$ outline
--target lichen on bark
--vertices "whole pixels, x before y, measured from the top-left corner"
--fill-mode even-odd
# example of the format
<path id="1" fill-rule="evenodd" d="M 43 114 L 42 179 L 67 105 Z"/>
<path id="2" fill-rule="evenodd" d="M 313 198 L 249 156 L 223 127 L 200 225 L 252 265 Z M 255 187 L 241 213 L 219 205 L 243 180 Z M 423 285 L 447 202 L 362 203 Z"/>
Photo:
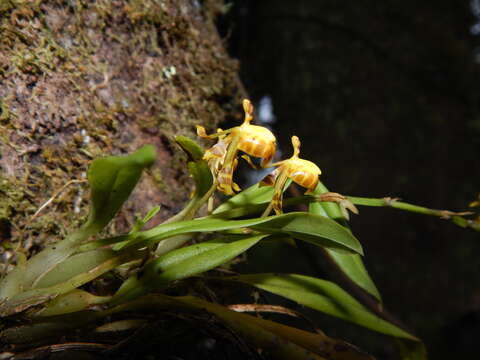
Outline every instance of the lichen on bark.
<path id="1" fill-rule="evenodd" d="M 158 221 L 176 211 L 189 196 L 188 177 L 183 160 L 171 139 L 177 134 L 193 136 L 193 125 L 199 123 L 212 127 L 233 112 L 238 101 L 237 63 L 226 54 L 214 25 L 214 17 L 222 5 L 221 1 L 130 0 L 39 0 L 35 1 L 9 0 L 0 5 L 0 235 L 4 249 L 14 246 L 28 253 L 34 252 L 46 242 L 56 240 L 84 220 L 87 212 L 88 186 L 81 182 L 70 183 L 38 216 L 33 217 L 38 208 L 69 181 L 84 179 L 89 162 L 94 158 L 110 154 L 126 154 L 146 143 L 157 145 L 158 162 L 144 178 L 116 221 L 110 227 L 109 232 L 127 230 L 136 214 L 144 213 L 157 203 L 163 205 Z"/>

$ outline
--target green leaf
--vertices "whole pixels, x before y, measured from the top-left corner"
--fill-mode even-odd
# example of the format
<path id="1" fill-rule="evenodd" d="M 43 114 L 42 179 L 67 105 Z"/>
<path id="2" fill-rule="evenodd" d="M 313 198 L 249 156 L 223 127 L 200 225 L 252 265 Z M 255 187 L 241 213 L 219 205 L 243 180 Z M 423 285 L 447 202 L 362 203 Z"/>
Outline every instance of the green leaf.
<path id="1" fill-rule="evenodd" d="M 404 330 L 378 317 L 369 311 L 346 292 L 338 286 L 332 282 L 301 275 L 291 274 L 267 274 L 243 275 L 225 278 L 222 279 L 242 282 L 284 297 L 314 309 L 373 330 L 388 335 L 418 341 L 418 339 Z"/>
<path id="2" fill-rule="evenodd" d="M 91 207 L 89 217 L 87 222 L 87 226 L 92 227 L 99 231 L 105 227 L 115 215 L 123 204 L 127 199 L 137 183 L 142 173 L 143 169 L 152 165 L 155 159 L 155 148 L 151 145 L 146 145 L 130 155 L 121 157 L 117 156 L 110 156 L 94 160 L 91 165 L 88 171 L 88 178 L 91 189 Z"/>
<path id="3" fill-rule="evenodd" d="M 380 302 L 382 302 L 381 296 L 375 284 L 368 273 L 361 257 L 357 254 L 347 254 L 329 250 L 325 248 L 326 254 L 337 267 L 342 272 L 354 283 L 361 288 L 376 298 Z M 309 204 L 309 212 L 334 219 L 337 219 L 344 223 L 345 222 L 340 209 L 336 203 L 331 202 L 317 203 L 319 202 Z M 315 196 L 329 191 L 328 189 L 320 182 L 314 192 Z"/>
<path id="4" fill-rule="evenodd" d="M 88 272 L 105 262 L 119 255 L 119 253 L 109 249 L 97 249 L 97 250 L 85 252 L 73 255 L 55 267 L 44 276 L 35 286 L 35 288 L 43 288 L 64 282 L 80 274 Z"/>
<path id="5" fill-rule="evenodd" d="M 204 149 L 197 143 L 193 140 L 187 137 L 183 136 L 176 136 L 175 139 L 178 145 L 182 148 L 189 158 L 189 161 L 197 161 L 202 159 L 204 154 Z"/>
<path id="6" fill-rule="evenodd" d="M 125 249 L 125 251 L 119 252 L 111 252 L 102 262 L 101 255 L 97 259 L 99 263 L 88 271 L 82 272 L 72 277 L 67 280 L 47 287 L 28 290 L 18 294 L 0 303 L 0 316 L 9 316 L 26 310 L 36 305 L 42 304 L 58 296 L 69 292 L 113 269 L 125 263 L 135 260 L 140 259 L 146 255 L 147 251 L 146 249 L 139 250 Z M 61 279 L 61 274 L 56 274 L 55 281 Z"/>
<path id="7" fill-rule="evenodd" d="M 190 173 L 194 179 L 196 188 L 195 189 L 194 197 L 200 198 L 204 196 L 211 188 L 213 184 L 213 177 L 211 172 L 206 161 L 202 160 L 193 162 L 189 162 L 187 165 Z"/>
<path id="8" fill-rule="evenodd" d="M 274 186 L 261 186 L 257 183 L 235 195 L 219 206 L 212 212 L 212 217 L 228 218 L 232 218 L 246 216 L 263 212 L 272 199 L 274 191 Z M 284 187 L 284 192 L 292 182 L 292 180 L 288 179 Z"/>
<path id="9" fill-rule="evenodd" d="M 349 254 L 341 253 L 327 249 L 325 249 L 327 255 L 332 261 L 350 280 L 374 297 L 381 303 L 382 299 L 380 294 L 376 286 L 366 270 L 362 257 L 357 254 Z"/>
<path id="10" fill-rule="evenodd" d="M 400 360 L 427 360 L 428 358 L 427 351 L 425 346 L 423 342 L 419 342 L 402 339 L 397 339 L 396 343 L 399 350 Z"/>
<path id="11" fill-rule="evenodd" d="M 213 212 L 213 214 L 217 214 L 231 210 L 235 208 L 244 206 L 264 203 L 268 204 L 272 198 L 274 190 L 274 186 L 259 186 L 259 184 L 255 184 L 228 199 L 228 200 L 217 207 Z"/>
<path id="12" fill-rule="evenodd" d="M 157 258 L 150 263 L 142 273 L 145 273 L 145 276 L 154 276 L 158 272 L 166 271 L 169 268 L 179 263 L 193 258 L 207 251 L 212 250 L 238 239 L 238 238 L 245 239 L 245 236 L 230 236 L 227 238 L 217 238 L 213 240 L 192 245 L 183 247 L 182 248 L 170 250 Z M 125 281 L 117 292 L 112 300 L 115 303 L 128 292 L 135 288 L 143 287 L 140 281 L 136 276 L 132 276 Z M 178 237 L 187 236 L 187 240 L 191 239 L 191 234 L 180 235 L 164 240 L 167 242 Z M 137 289 L 137 293 L 144 293 L 143 288 L 140 292 Z M 152 275 L 148 275 L 149 272 Z"/>
<path id="13" fill-rule="evenodd" d="M 132 234 L 142 230 L 145 225 L 158 213 L 161 208 L 158 204 L 151 209 L 150 209 L 143 219 L 137 219 L 134 225 L 129 233 Z"/>
<path id="14" fill-rule="evenodd" d="M 108 296 L 97 296 L 79 289 L 75 289 L 54 299 L 48 303 L 46 307 L 34 314 L 35 317 L 43 317 L 67 314 L 85 310 L 92 306 L 105 303 L 111 298 Z"/>
<path id="15" fill-rule="evenodd" d="M 188 248 L 176 250 L 148 263 L 142 273 L 141 280 L 146 281 L 148 286 L 154 285 L 155 288 L 162 288 L 174 281 L 203 273 L 227 262 L 246 251 L 267 235 L 263 234 L 249 237 L 230 243 L 219 243 L 211 242 L 189 246 Z"/>
<path id="16" fill-rule="evenodd" d="M 66 334 L 76 330 L 98 319 L 98 315 L 96 312 L 88 311 L 69 314 L 63 316 L 48 318 L 39 318 L 25 325 L 21 325 L 8 328 L 0 332 L 0 342 L 7 344 L 26 344 L 30 346 L 37 341 L 44 340 L 50 337 L 64 336 Z"/>
<path id="17" fill-rule="evenodd" d="M 91 202 L 89 218 L 83 226 L 69 235 L 63 240 L 46 248 L 42 251 L 28 260 L 26 267 L 27 271 L 23 271 L 23 267 L 18 267 L 11 271 L 0 283 L 0 302 L 12 297 L 22 291 L 27 291 L 36 285 L 45 274 L 72 254 L 81 243 L 102 229 L 113 217 L 134 188 L 144 168 L 152 164 L 155 158 L 154 146 L 148 145 L 127 156 L 119 157 L 112 156 L 94 160 L 91 165 L 88 174 L 88 178 L 91 189 Z"/>
<path id="18" fill-rule="evenodd" d="M 257 225 L 251 226 L 254 230 L 272 233 L 282 233 L 287 234 L 296 239 L 308 242 L 318 246 L 329 248 L 339 251 L 351 253 L 356 253 L 363 254 L 362 247 L 356 238 L 346 229 L 332 220 L 318 215 L 306 213 L 289 213 L 287 214 L 273 217 L 270 221 Z"/>
<path id="19" fill-rule="evenodd" d="M 301 212 L 292 212 L 292 213 L 260 218 L 241 220 L 230 220 L 218 218 L 205 218 L 193 220 L 162 224 L 150 230 L 138 233 L 135 239 L 128 244 L 143 242 L 144 245 L 150 245 L 164 239 L 181 234 L 196 232 L 210 232 L 237 229 L 247 227 L 260 232 L 279 234 L 287 234 L 297 239 L 309 242 L 319 246 L 325 246 L 340 250 L 357 253 L 362 253 L 362 249 L 360 244 L 356 238 L 346 229 L 332 220 L 318 215 Z"/>
<path id="20" fill-rule="evenodd" d="M 202 253 L 225 245 L 227 243 L 217 240 L 213 240 L 192 245 L 173 250 L 161 256 L 154 260 L 156 269 L 162 271 L 172 266 L 181 262 L 189 259 Z"/>

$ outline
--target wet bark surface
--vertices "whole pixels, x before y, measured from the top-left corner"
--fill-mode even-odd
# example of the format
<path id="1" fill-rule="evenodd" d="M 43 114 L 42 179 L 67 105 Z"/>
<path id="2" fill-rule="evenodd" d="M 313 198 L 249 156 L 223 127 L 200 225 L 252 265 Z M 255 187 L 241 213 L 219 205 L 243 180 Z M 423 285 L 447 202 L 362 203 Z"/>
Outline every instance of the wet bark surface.
<path id="1" fill-rule="evenodd" d="M 134 194 L 110 228 L 109 233 L 124 231 L 132 225 L 134 218 L 158 204 L 162 206 L 160 214 L 152 224 L 178 211 L 189 196 L 191 184 L 186 173 L 185 160 L 173 140 L 174 135 L 194 136 L 194 125 L 200 123 L 211 127 L 237 111 L 239 87 L 236 77 L 237 63 L 227 55 L 215 28 L 214 18 L 222 6 L 221 2 L 207 1 L 202 5 L 195 1 L 101 1 L 7 1 L 0 4 L 0 155 L 0 235 L 5 249 L 16 247 L 27 253 L 35 252 L 47 241 L 54 241 L 82 222 L 87 212 L 88 186 L 83 182 L 88 164 L 96 157 L 129 153 L 147 143 L 154 144 L 158 152 L 157 163 L 143 179 Z M 54 200 L 37 215 L 37 210 L 55 194 Z M 5 261 L 12 253 L 4 252 Z"/>
<path id="2" fill-rule="evenodd" d="M 84 222 L 87 213 L 89 190 L 85 181 L 86 171 L 92 159 L 103 156 L 127 154 L 146 144 L 154 144 L 157 150 L 157 163 L 146 173 L 119 215 L 102 235 L 118 234 L 129 230 L 137 217 L 142 216 L 155 205 L 161 205 L 161 211 L 148 225 L 153 226 L 179 211 L 189 198 L 192 187 L 182 152 L 173 139 L 177 134 L 196 138 L 194 124 L 202 124 L 210 130 L 226 118 L 240 116 L 242 87 L 238 80 L 238 63 L 227 55 L 214 23 L 223 6 L 222 1 L 188 1 L 122 0 L 76 1 L 60 0 L 18 1 L 0 1 L 0 235 L 3 273 L 11 269 L 16 260 L 13 249 L 32 256 L 47 243 L 57 241 Z M 144 358 L 155 355 L 167 359 L 184 359 L 246 358 L 252 350 L 215 320 L 182 319 L 174 316 L 143 316 L 144 324 L 133 331 L 102 334 L 94 331 L 92 326 L 38 343 L 28 343 L 11 347 L 2 342 L 2 357 L 17 353 L 18 359 L 79 359 Z"/>

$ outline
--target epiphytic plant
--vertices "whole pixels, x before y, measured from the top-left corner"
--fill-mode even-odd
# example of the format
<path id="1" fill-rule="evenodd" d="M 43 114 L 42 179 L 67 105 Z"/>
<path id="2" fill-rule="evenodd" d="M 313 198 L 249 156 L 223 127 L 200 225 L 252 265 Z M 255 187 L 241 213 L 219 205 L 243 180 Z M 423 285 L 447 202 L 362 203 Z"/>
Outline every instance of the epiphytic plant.
<path id="1" fill-rule="evenodd" d="M 236 304 L 222 306 L 206 300 L 211 298 L 210 281 L 231 284 L 243 283 L 280 296 L 325 313 L 396 338 L 407 357 L 415 355 L 419 360 L 425 356 L 421 342 L 412 334 L 387 320 L 381 310 L 381 297 L 362 261 L 362 246 L 346 225 L 345 208 L 356 209 L 353 205 L 384 206 L 446 218 L 461 226 L 480 231 L 480 223 L 463 217 L 467 214 L 430 209 L 400 202 L 394 199 L 367 199 L 330 193 L 318 179 L 320 170 L 314 163 L 298 158 L 300 142 L 296 136 L 292 138 L 294 153 L 290 159 L 275 163 L 273 186 L 254 185 L 229 198 L 205 216 L 197 213 L 207 203 L 216 189 L 231 195 L 240 188 L 232 181 L 240 150 L 248 156 L 262 157 L 263 168 L 269 164 L 275 152 L 275 138 L 268 129 L 250 124 L 253 114 L 251 102 L 244 100 L 245 122 L 240 126 L 208 136 L 200 125 L 197 130 L 201 137 L 218 140 L 216 144 L 205 151 L 193 141 L 184 137 L 177 137 L 176 141 L 188 156 L 187 167 L 196 184 L 191 199 L 179 213 L 159 225 L 148 230 L 142 229 L 160 208 L 155 207 L 126 234 L 103 239 L 89 240 L 110 222 L 134 188 L 143 170 L 155 161 L 154 147 L 147 146 L 126 157 L 107 157 L 94 160 L 88 172 L 88 179 L 91 190 L 90 214 L 85 225 L 54 245 L 46 248 L 26 261 L 19 255 L 16 267 L 0 281 L 1 342 L 11 344 L 48 342 L 70 330 L 101 323 L 101 329 L 134 328 L 140 324 L 133 314 L 171 311 L 182 312 L 182 320 L 206 312 L 215 316 L 258 348 L 279 359 L 369 359 L 373 358 L 344 341 L 330 338 L 321 332 L 305 331 L 237 312 L 242 311 L 273 311 L 289 315 L 297 314 L 289 309 L 258 304 Z M 304 241 L 324 249 L 325 253 L 345 276 L 376 300 L 378 306 L 365 306 L 333 282 L 305 275 L 269 273 L 228 275 L 217 269 L 261 242 L 274 242 L 287 239 Z M 108 274 L 114 274 L 122 283 L 111 291 L 100 291 L 93 285 Z M 290 180 L 308 189 L 305 195 L 281 199 Z M 213 238 L 181 247 L 198 233 L 212 233 Z M 204 286 L 193 290 L 187 285 L 189 278 L 202 276 Z M 307 212 L 282 212 L 294 204 L 310 204 Z M 267 217 L 273 207 L 276 215 Z"/>
<path id="2" fill-rule="evenodd" d="M 216 134 L 207 135 L 203 126 L 197 126 L 197 134 L 203 138 L 212 139 L 219 138 L 218 143 L 206 151 L 204 159 L 208 161 L 213 173 L 215 174 L 218 182 L 218 189 L 227 195 L 233 195 L 235 191 L 240 191 L 240 187 L 232 181 L 233 174 L 238 162 L 237 156 L 239 149 L 247 154 L 241 157 L 254 167 L 248 155 L 263 159 L 260 166 L 267 167 L 275 154 L 276 146 L 276 139 L 269 129 L 261 126 L 249 124 L 253 118 L 253 107 L 250 101 L 246 99 L 243 102 L 245 117 L 243 124 L 238 126 L 224 131 L 220 129 Z"/>

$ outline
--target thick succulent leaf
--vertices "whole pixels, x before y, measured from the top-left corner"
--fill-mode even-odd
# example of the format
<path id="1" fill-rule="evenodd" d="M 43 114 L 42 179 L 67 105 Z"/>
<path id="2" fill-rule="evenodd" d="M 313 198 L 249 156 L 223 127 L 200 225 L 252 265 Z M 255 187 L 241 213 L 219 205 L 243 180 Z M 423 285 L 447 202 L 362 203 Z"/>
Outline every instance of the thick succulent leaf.
<path id="1" fill-rule="evenodd" d="M 225 278 L 227 280 L 239 281 L 273 293 L 282 296 L 298 303 L 328 314 L 359 325 L 384 334 L 407 339 L 418 341 L 418 339 L 404 330 L 382 319 L 370 312 L 362 305 L 346 292 L 337 285 L 329 281 L 323 280 L 301 275 L 291 274 L 265 274 L 243 275 Z"/>
<path id="2" fill-rule="evenodd" d="M 282 215 L 260 218 L 241 220 L 230 220 L 218 218 L 206 218 L 172 223 L 162 224 L 152 229 L 140 233 L 132 240 L 126 241 L 123 245 L 138 243 L 149 245 L 170 237 L 182 234 L 197 232 L 211 232 L 238 229 L 247 227 L 260 232 L 280 234 L 287 234 L 297 239 L 310 242 L 319 246 L 325 246 L 349 252 L 362 253 L 362 249 L 360 244 L 356 238 L 346 229 L 332 220 L 318 215 L 300 212 L 295 212 Z"/>
<path id="3" fill-rule="evenodd" d="M 381 296 L 375 284 L 368 273 L 361 257 L 357 254 L 349 254 L 336 252 L 329 249 L 325 249 L 327 255 L 343 274 L 358 286 L 376 298 L 381 303 Z M 328 202 L 323 203 L 310 203 L 309 208 L 310 213 L 321 215 L 344 222 L 344 220 L 338 205 L 336 203 Z M 315 196 L 329 191 L 321 182 L 320 182 L 314 192 Z"/>

